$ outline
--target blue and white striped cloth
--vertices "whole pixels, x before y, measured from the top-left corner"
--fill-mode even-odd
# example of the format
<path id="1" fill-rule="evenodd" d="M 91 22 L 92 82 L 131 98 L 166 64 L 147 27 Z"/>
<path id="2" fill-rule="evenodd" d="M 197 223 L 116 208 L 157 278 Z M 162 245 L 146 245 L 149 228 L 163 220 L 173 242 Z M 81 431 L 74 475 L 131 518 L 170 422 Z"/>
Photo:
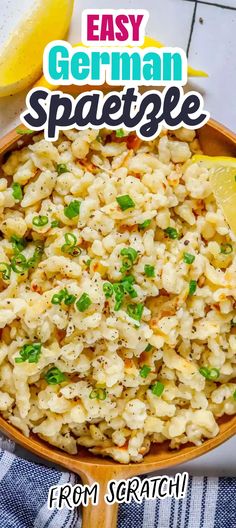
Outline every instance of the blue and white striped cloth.
<path id="1" fill-rule="evenodd" d="M 65 509 L 48 511 L 47 502 L 48 491 L 50 486 L 64 484 L 70 482 L 73 486 L 79 481 L 77 476 L 40 464 L 20 458 L 11 452 L 14 448 L 14 444 L 7 440 L 1 442 L 0 455 L 0 528 L 81 528 L 81 513 L 79 509 L 72 511 Z M 178 501 L 170 497 L 163 500 L 156 500 L 145 501 L 140 505 L 134 502 L 128 505 L 124 504 L 119 507 L 118 528 L 236 528 L 236 478 L 220 478 L 190 477 L 186 498 Z"/>

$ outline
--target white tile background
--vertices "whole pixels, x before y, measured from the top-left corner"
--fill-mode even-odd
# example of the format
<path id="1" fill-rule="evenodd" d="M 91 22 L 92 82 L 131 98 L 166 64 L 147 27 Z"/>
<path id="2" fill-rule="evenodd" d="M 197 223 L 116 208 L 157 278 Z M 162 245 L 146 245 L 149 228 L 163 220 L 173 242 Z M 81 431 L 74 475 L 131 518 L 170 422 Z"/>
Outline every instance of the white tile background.
<path id="1" fill-rule="evenodd" d="M 235 7 L 235 0 L 217 0 L 219 1 L 211 0 L 206 0 L 204 3 L 204 0 L 198 0 L 198 3 L 201 3 L 210 4 L 214 6 L 225 6 L 226 8 Z M 194 0 L 186 0 L 189 1 L 196 1 Z"/>
<path id="2" fill-rule="evenodd" d="M 236 107 L 235 103 L 236 81 L 236 0 L 208 0 L 204 1 L 186 0 L 118 0 L 75 0 L 75 8 L 69 36 L 70 42 L 74 43 L 80 41 L 80 19 L 81 11 L 86 8 L 134 8 L 145 8 L 149 10 L 150 14 L 147 30 L 148 34 L 168 45 L 177 45 L 189 51 L 189 62 L 193 67 L 206 70 L 209 75 L 209 79 L 197 79 L 191 81 L 191 86 L 203 93 L 206 107 L 214 118 L 220 121 L 236 132 Z M 236 437 L 210 453 L 181 467 L 192 474 L 203 475 L 221 475 L 236 476 L 236 459 L 233 454 L 236 450 Z M 13 27 L 16 21 L 28 7 L 34 5 L 34 0 L 0 0 L 1 15 L 0 24 L 0 46 Z M 0 100 L 0 136 L 19 122 L 19 114 L 24 106 L 25 93 Z"/>
<path id="3" fill-rule="evenodd" d="M 235 102 L 236 66 L 235 52 L 236 46 L 236 10 L 221 8 L 197 2 L 197 6 L 195 16 L 195 21 L 189 51 L 189 62 L 195 65 L 200 65 L 203 70 L 207 71 L 209 75 L 209 79 L 199 79 L 194 83 L 194 87 L 203 93 L 206 106 L 212 116 L 229 127 L 236 132 L 236 107 Z M 236 0 L 233 1 L 236 7 Z"/>

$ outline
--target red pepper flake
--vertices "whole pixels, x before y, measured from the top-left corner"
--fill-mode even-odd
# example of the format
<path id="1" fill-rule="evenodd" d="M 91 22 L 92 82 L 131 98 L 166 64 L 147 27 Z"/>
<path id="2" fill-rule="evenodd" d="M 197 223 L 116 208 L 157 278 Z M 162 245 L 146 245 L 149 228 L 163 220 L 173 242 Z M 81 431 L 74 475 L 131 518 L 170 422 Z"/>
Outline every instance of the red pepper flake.
<path id="1" fill-rule="evenodd" d="M 139 358 L 139 364 L 141 365 L 146 363 L 150 358 L 150 353 L 144 350 L 140 355 Z"/>
<path id="2" fill-rule="evenodd" d="M 134 151 L 138 149 L 139 148 L 142 141 L 135 133 L 130 133 L 129 135 L 121 137 L 117 137 L 115 132 L 112 132 L 111 136 L 111 141 L 113 141 L 117 143 L 122 143 L 126 142 L 128 150 L 133 149 Z"/>
<path id="3" fill-rule="evenodd" d="M 211 306 L 218 312 L 220 312 L 220 305 L 217 303 L 216 303 Z"/>
<path id="4" fill-rule="evenodd" d="M 169 297 L 169 293 L 164 289 L 163 288 L 159 290 L 159 296 L 165 296 Z"/>
<path id="5" fill-rule="evenodd" d="M 134 173 L 133 176 L 138 179 L 141 180 L 142 175 L 139 173 Z"/>
<path id="6" fill-rule="evenodd" d="M 125 358 L 124 360 L 125 368 L 132 368 L 134 365 L 133 359 L 129 358 Z"/>
<path id="7" fill-rule="evenodd" d="M 201 275 L 198 280 L 198 285 L 199 287 L 203 287 L 205 285 L 206 279 L 204 275 Z"/>
<path id="8" fill-rule="evenodd" d="M 110 140 L 113 142 L 119 143 L 123 143 L 126 142 L 128 136 L 118 137 L 117 137 L 115 132 L 112 132 L 111 137 L 110 135 Z"/>
<path id="9" fill-rule="evenodd" d="M 141 139 L 135 134 L 129 134 L 131 135 L 127 136 L 127 148 L 129 149 L 133 149 L 135 151 L 140 147 L 141 143 Z"/>
<path id="10" fill-rule="evenodd" d="M 105 138 L 105 142 L 104 140 L 105 146 L 108 142 L 109 143 L 114 140 L 116 140 L 112 138 L 114 137 L 113 136 L 115 137 L 113 138 L 117 137 L 115 135 L 115 132 L 111 133 L 113 134 L 108 134 Z"/>
<path id="11" fill-rule="evenodd" d="M 42 287 L 37 284 L 33 283 L 31 286 L 31 290 L 34 292 L 36 292 L 40 294 L 42 294 Z"/>
<path id="12" fill-rule="evenodd" d="M 129 443 L 129 439 L 127 439 L 125 443 L 124 442 L 123 446 L 120 447 L 120 449 L 125 450 L 129 449 L 128 448 Z"/>
<path id="13" fill-rule="evenodd" d="M 79 160 L 79 164 L 83 166 L 81 167 L 87 168 L 85 169 L 89 171 L 92 172 L 96 169 L 98 168 L 91 162 L 91 161 L 86 158 L 83 160 Z"/>
<path id="14" fill-rule="evenodd" d="M 66 336 L 66 331 L 61 329 L 58 329 L 57 327 L 56 331 L 56 335 L 59 342 L 60 343 Z"/>
<path id="15" fill-rule="evenodd" d="M 126 231 L 131 232 L 133 232 L 137 230 L 138 226 L 137 224 L 133 225 L 121 224 L 123 225 L 120 225 L 119 229 L 122 233 Z"/>

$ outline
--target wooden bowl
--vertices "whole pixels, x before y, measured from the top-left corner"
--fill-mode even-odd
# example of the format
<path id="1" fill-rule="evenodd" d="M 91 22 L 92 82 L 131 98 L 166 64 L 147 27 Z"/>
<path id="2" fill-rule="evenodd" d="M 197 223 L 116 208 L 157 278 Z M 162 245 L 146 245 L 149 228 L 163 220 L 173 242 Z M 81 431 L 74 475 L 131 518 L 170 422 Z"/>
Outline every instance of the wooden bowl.
<path id="1" fill-rule="evenodd" d="M 106 505 L 103 499 L 109 480 L 114 479 L 129 478 L 136 475 L 166 468 L 188 461 L 206 453 L 220 445 L 236 433 L 236 416 L 226 416 L 219 420 L 220 431 L 217 437 L 205 441 L 201 446 L 185 445 L 177 451 L 170 450 L 167 442 L 160 444 L 154 444 L 142 463 L 120 464 L 114 461 L 91 454 L 88 450 L 81 448 L 76 456 L 69 455 L 47 444 L 34 435 L 27 438 L 18 430 L 0 416 L 0 429 L 10 438 L 32 452 L 44 458 L 62 466 L 80 475 L 83 483 L 91 485 L 96 480 L 100 485 L 100 500 L 97 506 L 89 506 L 83 509 L 83 528 L 90 528 L 94 526 L 98 528 L 114 528 L 116 524 L 118 505 Z M 211 120 L 197 133 L 204 153 L 210 155 L 225 155 L 236 157 L 236 135 L 231 132 L 216 122 Z M 19 136 L 14 130 L 0 140 L 0 159 L 13 148 L 19 147 L 31 140 L 29 136 Z"/>

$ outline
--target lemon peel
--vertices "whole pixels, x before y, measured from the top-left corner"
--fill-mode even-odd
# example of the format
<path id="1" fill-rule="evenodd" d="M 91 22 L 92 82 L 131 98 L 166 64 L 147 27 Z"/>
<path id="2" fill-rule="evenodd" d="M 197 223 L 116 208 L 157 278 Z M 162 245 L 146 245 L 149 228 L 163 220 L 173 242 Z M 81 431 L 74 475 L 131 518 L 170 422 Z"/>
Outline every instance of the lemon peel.
<path id="1" fill-rule="evenodd" d="M 52 40 L 64 38 L 68 30 L 72 14 L 74 0 L 37 0 L 30 14 L 20 22 L 1 50 L 0 55 L 0 97 L 8 96 L 16 93 L 31 85 L 39 76 L 42 69 L 42 61 L 44 48 Z"/>
<path id="2" fill-rule="evenodd" d="M 236 162 L 236 158 L 224 156 L 215 156 L 215 157 L 200 155 L 194 155 L 192 158 L 192 163 L 197 163 L 210 170 L 210 183 L 212 187 L 212 190 L 218 204 L 222 209 L 226 220 L 236 236 Z"/>

